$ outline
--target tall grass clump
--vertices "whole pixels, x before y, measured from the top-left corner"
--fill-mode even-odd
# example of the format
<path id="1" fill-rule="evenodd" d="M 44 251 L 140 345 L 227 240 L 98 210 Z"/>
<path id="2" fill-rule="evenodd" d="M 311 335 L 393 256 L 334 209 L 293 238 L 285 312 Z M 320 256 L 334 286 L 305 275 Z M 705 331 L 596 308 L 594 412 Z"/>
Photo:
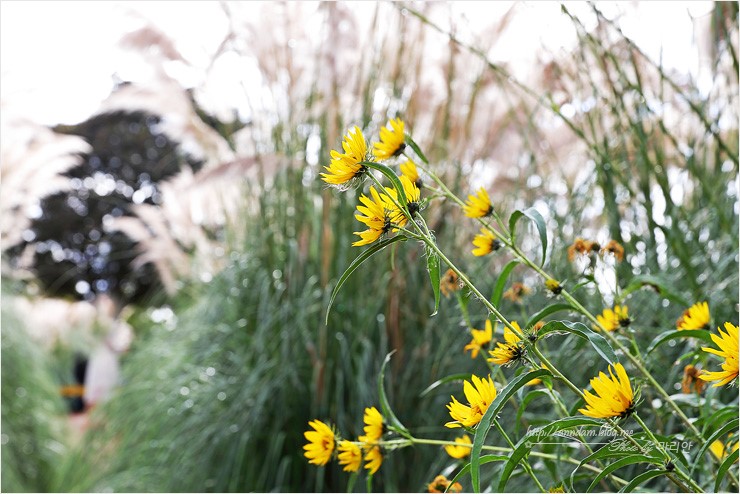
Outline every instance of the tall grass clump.
<path id="1" fill-rule="evenodd" d="M 58 466 L 65 456 L 67 449 L 62 419 L 64 407 L 51 369 L 47 366 L 45 356 L 28 334 L 22 320 L 11 306 L 11 289 L 3 288 L 2 321 L 1 367 L 3 379 L 2 390 L 2 432 L 1 438 L 2 492 L 48 492 L 54 484 Z"/>

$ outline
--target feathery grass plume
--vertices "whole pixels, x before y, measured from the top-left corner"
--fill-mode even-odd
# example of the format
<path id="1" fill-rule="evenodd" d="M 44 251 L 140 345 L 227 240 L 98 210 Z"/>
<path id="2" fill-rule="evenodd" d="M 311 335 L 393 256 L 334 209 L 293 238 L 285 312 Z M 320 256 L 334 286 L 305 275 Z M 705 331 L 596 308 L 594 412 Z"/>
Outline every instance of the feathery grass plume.
<path id="1" fill-rule="evenodd" d="M 710 372 L 705 370 L 698 377 L 705 381 L 719 381 L 712 385 L 715 387 L 725 385 L 736 380 L 738 376 L 738 327 L 732 323 L 727 322 L 724 324 L 725 332 L 718 328 L 719 335 L 712 334 L 711 337 L 713 341 L 719 349 L 708 347 L 702 347 L 703 351 L 714 354 L 725 359 L 721 371 Z"/>
<path id="2" fill-rule="evenodd" d="M 601 371 L 597 377 L 591 379 L 590 383 L 596 395 L 584 389 L 586 408 L 577 410 L 584 415 L 595 418 L 605 418 L 626 417 L 634 411 L 634 397 L 629 378 L 620 362 L 613 365 L 616 376 L 612 370 L 612 366 L 609 366 L 609 377 Z"/>

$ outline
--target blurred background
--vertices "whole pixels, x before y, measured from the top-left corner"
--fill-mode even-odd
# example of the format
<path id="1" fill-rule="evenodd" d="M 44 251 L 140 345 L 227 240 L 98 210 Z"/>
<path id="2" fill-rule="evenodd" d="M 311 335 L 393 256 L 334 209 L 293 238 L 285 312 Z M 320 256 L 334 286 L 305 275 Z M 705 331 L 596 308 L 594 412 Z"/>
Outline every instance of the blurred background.
<path id="1" fill-rule="evenodd" d="M 351 247 L 357 191 L 340 194 L 325 188 L 317 176 L 349 126 L 360 125 L 370 142 L 389 118 L 402 117 L 434 168 L 460 197 L 484 185 L 503 214 L 534 205 L 548 221 L 550 272 L 575 284 L 585 267 L 567 260 L 566 250 L 576 237 L 623 244 L 626 261 L 597 273 L 602 289 L 586 288 L 577 293 L 593 313 L 612 303 L 615 284 L 633 287 L 628 302 L 642 342 L 672 326 L 690 304 L 708 299 L 715 326 L 738 318 L 738 8 L 736 2 L 397 2 L 2 2 L 1 6 L 0 169 L 2 176 L 2 488 L 3 492 L 90 491 L 240 492 L 247 491 L 344 491 L 349 477 L 336 466 L 315 469 L 302 457 L 303 432 L 313 417 L 333 422 L 346 437 L 361 434 L 363 408 L 378 405 L 376 378 L 385 354 L 396 349 L 386 379 L 390 402 L 401 421 L 422 437 L 455 437 L 442 426 L 453 384 L 421 392 L 450 373 L 486 371 L 462 351 L 470 336 L 454 297 L 444 300 L 436 317 L 421 251 L 408 244 L 361 267 L 342 289 L 325 326 L 326 305 L 337 279 L 361 249 Z M 444 249 L 490 291 L 507 257 L 476 259 L 470 253 L 475 227 L 448 205 L 434 204 L 423 213 Z M 392 452 L 374 480 L 373 490 L 420 492 L 439 472 L 449 474 L 459 465 L 439 448 L 418 448 Z M 532 287 L 530 295 L 505 299 L 501 311 L 523 321 L 546 304 L 537 279 L 517 267 L 509 280 Z M 667 388 L 681 394 L 681 348 L 667 348 L 653 354 L 654 368 Z M 583 362 L 585 377 L 599 364 L 579 343 L 559 347 L 554 363 Z M 528 407 L 523 424 L 549 418 L 546 402 Z M 469 305 L 472 325 L 481 329 L 487 316 L 482 306 Z M 538 244 L 530 234 L 522 246 L 536 255 Z M 551 465 L 553 485 L 564 473 Z"/>

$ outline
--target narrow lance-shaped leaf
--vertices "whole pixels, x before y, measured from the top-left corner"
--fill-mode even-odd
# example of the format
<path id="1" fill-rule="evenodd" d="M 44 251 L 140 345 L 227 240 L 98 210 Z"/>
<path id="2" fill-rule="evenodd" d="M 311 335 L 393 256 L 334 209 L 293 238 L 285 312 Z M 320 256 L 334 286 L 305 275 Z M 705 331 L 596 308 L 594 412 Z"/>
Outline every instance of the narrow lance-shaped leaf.
<path id="1" fill-rule="evenodd" d="M 476 428 L 471 455 L 471 480 L 474 492 L 480 492 L 480 457 L 481 451 L 492 422 L 504 405 L 514 394 L 519 389 L 532 379 L 551 374 L 547 369 L 539 369 L 528 373 L 518 376 L 513 379 L 498 393 L 496 398 L 483 415 L 479 423 Z"/>
<path id="2" fill-rule="evenodd" d="M 670 340 L 678 338 L 697 337 L 711 344 L 712 342 L 711 337 L 711 333 L 705 330 L 670 330 L 665 332 L 664 332 L 655 337 L 646 350 L 646 354 L 649 354 L 662 344 Z"/>
<path id="3" fill-rule="evenodd" d="M 723 479 L 728 471 L 733 465 L 734 463 L 738 461 L 740 450 L 736 449 L 726 458 L 724 460 L 717 470 L 714 492 L 720 492 L 720 487 Z"/>
<path id="4" fill-rule="evenodd" d="M 499 478 L 499 483 L 497 489 L 498 492 L 505 492 L 505 488 L 509 478 L 516 467 L 529 452 L 533 446 L 548 437 L 554 436 L 557 432 L 579 426 L 602 426 L 603 422 L 596 419 L 584 417 L 567 417 L 565 418 L 556 420 L 535 430 L 530 431 L 518 442 L 510 456 Z"/>
<path id="5" fill-rule="evenodd" d="M 611 365 L 619 361 L 610 345 L 604 337 L 597 332 L 578 322 L 562 321 L 549 321 L 538 332 L 538 336 L 542 337 L 549 333 L 556 332 L 563 332 L 570 333 L 587 340 L 601 357 Z"/>
<path id="6" fill-rule="evenodd" d="M 405 138 L 406 144 L 410 146 L 417 155 L 425 164 L 429 164 L 428 160 L 420 148 L 410 136 L 406 133 Z"/>
<path id="7" fill-rule="evenodd" d="M 399 235 L 385 239 L 363 251 L 358 257 L 354 259 L 348 268 L 342 274 L 332 292 L 327 308 L 325 324 L 328 324 L 329 314 L 334 301 L 340 289 L 354 271 L 364 262 L 376 253 L 382 250 L 389 245 L 399 241 L 405 241 L 406 237 Z"/>
<path id="8" fill-rule="evenodd" d="M 440 258 L 431 248 L 426 248 L 427 268 L 434 295 L 434 310 L 431 316 L 433 316 L 437 314 L 439 308 L 440 298 Z"/>
<path id="9" fill-rule="evenodd" d="M 508 278 L 511 272 L 519 263 L 519 261 L 513 260 L 508 263 L 502 270 L 500 274 L 497 279 L 495 286 L 490 299 L 491 304 L 497 307 L 500 303 Z"/>
<path id="10" fill-rule="evenodd" d="M 364 161 L 359 164 L 361 164 L 375 170 L 379 171 L 392 183 L 393 187 L 397 192 L 399 201 L 401 207 L 406 208 L 408 202 L 402 185 L 399 178 L 394 171 L 387 166 L 380 163 Z"/>
<path id="11" fill-rule="evenodd" d="M 512 243 L 515 243 L 516 231 L 516 223 L 522 216 L 526 217 L 532 221 L 535 225 L 539 234 L 542 248 L 542 260 L 540 264 L 541 266 L 545 264 L 548 243 L 547 238 L 547 233 L 545 221 L 541 214 L 533 206 L 525 210 L 517 210 L 512 213 L 509 220 L 509 227 Z"/>
<path id="12" fill-rule="evenodd" d="M 383 417 L 387 419 L 389 426 L 405 437 L 409 437 L 410 435 L 407 429 L 394 414 L 391 408 L 385 391 L 384 382 L 384 378 L 386 367 L 395 350 L 394 350 L 387 354 L 382 365 L 378 378 L 378 387 L 379 399 L 382 411 Z"/>

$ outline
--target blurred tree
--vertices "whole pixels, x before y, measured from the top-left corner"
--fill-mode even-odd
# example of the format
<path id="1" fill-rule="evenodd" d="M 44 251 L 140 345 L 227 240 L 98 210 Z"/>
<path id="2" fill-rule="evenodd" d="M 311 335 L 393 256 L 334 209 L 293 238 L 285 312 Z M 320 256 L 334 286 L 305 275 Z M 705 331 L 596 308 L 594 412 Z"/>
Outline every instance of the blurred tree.
<path id="1" fill-rule="evenodd" d="M 151 263 L 138 264 L 134 261 L 139 253 L 138 244 L 126 235 L 109 227 L 115 217 L 135 214 L 133 207 L 138 204 L 159 205 L 161 198 L 158 183 L 179 173 L 184 166 L 196 171 L 204 165 L 180 149 L 179 144 L 164 133 L 161 118 L 143 111 L 118 111 L 96 115 L 79 124 L 55 126 L 54 132 L 79 136 L 90 144 L 92 151 L 80 154 L 80 164 L 63 174 L 71 181 L 69 190 L 45 197 L 40 203 L 41 214 L 33 220 L 22 242 L 9 249 L 10 259 L 17 264 L 21 254 L 30 247 L 32 251 L 31 269 L 48 295 L 91 300 L 101 293 L 107 293 L 121 305 L 140 301 L 162 286 L 156 270 Z"/>

